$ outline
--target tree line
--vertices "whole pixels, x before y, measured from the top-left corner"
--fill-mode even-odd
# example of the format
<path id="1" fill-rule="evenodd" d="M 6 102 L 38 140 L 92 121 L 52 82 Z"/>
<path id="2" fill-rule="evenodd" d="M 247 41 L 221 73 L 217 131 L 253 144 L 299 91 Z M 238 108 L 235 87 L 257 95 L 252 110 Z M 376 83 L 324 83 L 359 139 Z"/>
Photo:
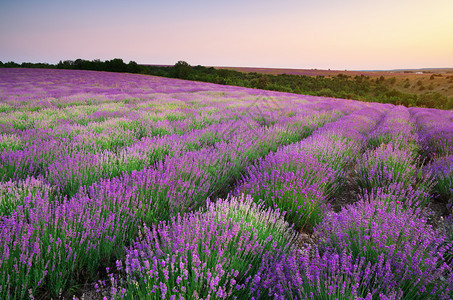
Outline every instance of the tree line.
<path id="1" fill-rule="evenodd" d="M 276 75 L 251 72 L 247 73 L 231 70 L 200 66 L 192 66 L 184 61 L 178 61 L 174 66 L 139 65 L 134 60 L 126 64 L 122 59 L 116 58 L 111 60 L 102 61 L 98 59 L 92 60 L 77 59 L 61 61 L 57 64 L 37 63 L 25 63 L 19 64 L 12 62 L 2 63 L 0 60 L 0 68 L 34 68 L 67 69 L 102 71 L 135 73 L 190 80 L 245 87 L 310 95 L 350 99 L 372 102 L 389 103 L 397 105 L 414 106 L 444 109 L 453 109 L 453 98 L 448 99 L 445 95 L 435 92 L 427 92 L 422 94 L 406 93 L 391 88 L 386 82 L 392 83 L 392 78 L 386 79 L 382 76 L 374 80 L 367 76 L 352 76 L 340 74 L 334 77 L 295 75 L 284 74 Z"/>

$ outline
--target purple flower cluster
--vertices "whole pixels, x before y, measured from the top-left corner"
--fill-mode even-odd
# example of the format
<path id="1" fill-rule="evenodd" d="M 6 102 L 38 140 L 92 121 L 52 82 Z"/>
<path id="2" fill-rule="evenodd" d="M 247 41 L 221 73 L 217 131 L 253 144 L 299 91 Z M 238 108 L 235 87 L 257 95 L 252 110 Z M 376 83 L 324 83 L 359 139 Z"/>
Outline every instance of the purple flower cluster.
<path id="1" fill-rule="evenodd" d="M 307 140 L 301 143 L 290 146 L 301 150 L 313 153 L 318 159 L 331 165 L 338 173 L 337 178 L 343 177 L 343 173 L 347 166 L 364 150 L 366 134 L 375 127 L 377 122 L 388 108 L 384 105 L 377 105 L 372 108 L 367 107 L 356 111 L 334 122 L 330 123 L 314 132 Z"/>
<path id="2" fill-rule="evenodd" d="M 338 213 L 331 213 L 325 217 L 323 223 L 316 227 L 315 233 L 319 241 L 317 247 L 282 260 L 276 269 L 278 273 L 274 288 L 278 299 L 347 299 L 351 297 L 359 299 L 374 299 L 377 295 L 379 299 L 449 299 L 453 292 L 453 269 L 446 262 L 443 255 L 452 251 L 452 244 L 445 241 L 427 222 L 416 209 L 402 209 L 375 197 L 372 201 L 360 201 L 343 209 Z"/>
<path id="3" fill-rule="evenodd" d="M 38 194 L 41 197 L 50 196 L 51 199 L 58 197 L 58 193 L 56 192 L 54 187 L 47 183 L 44 179 L 40 178 L 29 177 L 23 180 L 13 181 L 11 180 L 7 182 L 0 182 L 0 216 L 7 216 L 15 210 L 17 206 L 22 205 L 29 201 L 27 198 L 33 197 Z M 32 205 L 34 203 L 29 203 Z"/>
<path id="4" fill-rule="evenodd" d="M 382 145 L 392 144 L 394 148 L 400 149 L 411 150 L 415 155 L 418 151 L 419 139 L 414 122 L 411 117 L 410 112 L 405 106 L 397 106 L 388 111 L 384 118 L 377 128 L 370 133 L 367 138 L 367 142 L 370 147 L 378 147 Z"/>
<path id="5" fill-rule="evenodd" d="M 401 107 L 395 107 L 389 111 L 375 129 L 368 135 L 368 145 L 378 147 L 367 150 L 364 155 L 358 158 L 355 168 L 355 180 L 363 195 L 384 192 L 393 196 L 386 199 L 399 199 L 406 204 L 415 205 L 422 205 L 429 201 L 430 197 L 430 190 L 433 184 L 432 180 L 428 174 L 423 174 L 421 167 L 420 169 L 421 161 L 417 152 L 419 142 L 414 123 L 407 108 Z"/>
<path id="6" fill-rule="evenodd" d="M 398 207 L 405 209 L 409 207 L 413 208 L 420 207 L 424 207 L 426 203 L 431 199 L 431 191 L 429 187 L 427 188 L 418 187 L 414 188 L 411 186 L 406 186 L 400 183 L 391 183 L 385 186 L 379 187 L 373 187 L 370 191 L 364 190 L 358 196 L 358 200 L 371 201 L 378 198 L 383 201 L 387 201 L 388 205 L 393 205 L 398 204 Z"/>
<path id="7" fill-rule="evenodd" d="M 356 173 L 358 185 L 363 189 L 370 191 L 374 188 L 380 188 L 388 186 L 392 184 L 399 184 L 405 187 L 408 187 L 417 182 L 420 170 L 417 167 L 416 162 L 410 151 L 397 149 L 391 144 L 382 146 L 374 150 L 367 151 L 361 158 L 357 159 L 357 163 L 355 171 Z"/>
<path id="8" fill-rule="evenodd" d="M 440 111 L 429 109 L 424 109 L 412 108 L 412 114 L 417 121 L 417 125 L 421 139 L 421 145 L 422 153 L 430 162 L 424 169 L 426 176 L 432 176 L 435 181 L 434 192 L 435 196 L 440 196 L 446 201 L 450 212 L 453 206 L 453 191 L 452 187 L 453 177 L 453 120 L 451 111 Z"/>
<path id="9" fill-rule="evenodd" d="M 117 261 L 118 270 L 124 273 L 127 289 L 125 298 L 132 299 L 145 295 L 152 298 L 184 299 L 239 299 L 266 296 L 264 277 L 270 273 L 272 267 L 279 258 L 292 250 L 297 236 L 290 231 L 289 224 L 282 220 L 280 213 L 257 205 L 249 198 L 240 197 L 208 204 L 208 208 L 204 211 L 175 217 L 169 222 L 162 222 L 150 228 L 144 227 L 139 240 L 128 250 L 124 261 Z"/>
<path id="10" fill-rule="evenodd" d="M 420 132 L 421 149 L 426 157 L 433 158 L 445 156 L 453 154 L 453 122 L 451 119 L 451 112 L 447 111 L 443 113 L 436 110 L 429 109 L 411 108 L 411 112 L 415 119 Z"/>
<path id="11" fill-rule="evenodd" d="M 247 177 L 238 185 L 236 194 L 246 193 L 252 196 L 256 203 L 263 203 L 268 207 L 277 208 L 285 212 L 285 218 L 295 225 L 295 229 L 300 229 L 305 226 L 312 227 L 316 222 L 320 221 L 325 203 L 327 185 L 334 181 L 334 171 L 325 163 L 319 162 L 313 155 L 303 152 L 287 152 L 281 150 L 264 158 L 248 168 L 247 173 Z"/>
<path id="12" fill-rule="evenodd" d="M 426 172 L 434 177 L 436 181 L 436 184 L 434 188 L 436 192 L 447 199 L 445 200 L 449 202 L 449 208 L 453 211 L 453 155 L 443 157 L 435 161 L 428 165 L 425 169 Z"/>

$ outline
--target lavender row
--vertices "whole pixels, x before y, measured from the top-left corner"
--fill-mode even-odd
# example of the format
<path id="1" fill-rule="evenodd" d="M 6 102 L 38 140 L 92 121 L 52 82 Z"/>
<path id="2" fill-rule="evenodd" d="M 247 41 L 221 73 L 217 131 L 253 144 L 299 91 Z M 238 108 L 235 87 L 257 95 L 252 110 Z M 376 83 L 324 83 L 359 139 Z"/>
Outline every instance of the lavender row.
<path id="1" fill-rule="evenodd" d="M 450 240 L 441 232 L 428 225 L 424 210 L 418 207 L 420 200 L 429 198 L 429 194 L 415 176 L 421 172 L 417 165 L 413 142 L 417 140 L 409 115 L 404 108 L 396 107 L 388 112 L 379 125 L 368 136 L 368 145 L 374 146 L 378 140 L 382 144 L 376 149 L 370 148 L 356 165 L 356 175 L 358 184 L 363 188 L 358 202 L 345 207 L 339 212 L 329 212 L 323 220 L 314 230 L 319 244 L 311 251 L 283 263 L 279 269 L 284 280 L 276 288 L 281 299 L 330 298 L 347 299 L 351 297 L 362 299 L 412 299 L 449 299 L 452 294 L 452 265 L 448 258 L 453 246 Z"/>
<path id="2" fill-rule="evenodd" d="M 318 129 L 308 138 L 300 142 L 282 148 L 258 161 L 247 169 L 246 175 L 235 190 L 236 194 L 245 193 L 250 194 L 254 201 L 285 212 L 285 218 L 298 230 L 304 228 L 310 231 L 316 223 L 320 222 L 325 212 L 327 199 L 334 196 L 341 187 L 342 181 L 347 167 L 363 149 L 366 133 L 376 125 L 376 120 L 387 109 L 381 106 L 381 110 L 377 109 L 364 108 Z"/>
<path id="3" fill-rule="evenodd" d="M 424 171 L 433 177 L 435 181 L 434 192 L 434 197 L 441 197 L 441 199 L 447 203 L 447 208 L 449 212 L 453 215 L 453 154 L 448 156 L 442 157 L 431 163 L 425 167 Z"/>
<path id="4" fill-rule="evenodd" d="M 276 299 L 373 299 L 450 299 L 453 294 L 453 268 L 451 253 L 453 249 L 452 238 L 446 233 L 429 225 L 423 209 L 416 206 L 406 205 L 412 203 L 419 204 L 421 199 L 429 199 L 429 194 L 422 183 L 418 182 L 414 173 L 421 174 L 416 162 L 416 145 L 410 145 L 417 139 L 405 109 L 396 107 L 388 112 L 382 122 L 368 135 L 368 145 L 376 145 L 376 140 L 385 141 L 379 148 L 370 150 L 357 162 L 358 182 L 366 185 L 357 203 L 344 207 L 339 213 L 329 212 L 319 225 L 315 227 L 315 236 L 318 242 L 316 246 L 298 256 L 291 256 L 276 267 L 277 278 L 273 291 Z M 396 125 L 408 127 L 400 130 L 388 129 L 389 124 Z M 400 143 L 401 138 L 407 143 Z M 374 174 L 363 174 L 369 172 Z"/>
<path id="5" fill-rule="evenodd" d="M 390 201 L 401 201 L 408 205 L 425 205 L 430 199 L 430 191 L 432 187 L 432 181 L 429 176 L 423 174 L 421 166 L 421 159 L 418 154 L 419 142 L 419 138 L 413 121 L 409 113 L 408 109 L 400 106 L 394 108 L 388 112 L 383 121 L 368 137 L 368 144 L 372 146 L 376 146 L 380 143 L 379 147 L 369 149 L 363 156 L 357 159 L 357 164 L 355 170 L 356 181 L 363 195 L 378 192 L 383 193 L 387 193 Z"/>
<path id="6" fill-rule="evenodd" d="M 400 203 L 388 202 L 387 195 L 376 194 L 363 198 L 355 203 L 344 208 L 338 213 L 333 212 L 326 216 L 321 224 L 315 228 L 315 235 L 319 241 L 317 246 L 299 256 L 292 257 L 277 267 L 278 277 L 282 278 L 276 286 L 277 299 L 348 299 L 352 297 L 358 299 L 450 299 L 453 294 L 453 266 L 447 255 L 453 250 L 452 242 L 447 240 L 442 232 L 433 229 L 418 208 L 402 208 Z"/>
<path id="7" fill-rule="evenodd" d="M 451 116 L 451 112 L 447 111 L 443 113 L 436 110 L 415 108 L 411 108 L 410 111 L 416 121 L 416 124 L 419 130 L 421 149 L 427 158 L 432 159 L 453 154 L 453 122 L 450 118 Z"/>
<path id="8" fill-rule="evenodd" d="M 451 244 L 429 225 L 418 209 L 402 209 L 391 205 L 378 194 L 372 199 L 363 199 L 337 213 L 329 214 L 314 232 L 320 244 L 304 250 L 295 247 L 301 243 L 288 223 L 283 222 L 283 217 L 280 212 L 255 204 L 252 199 L 234 198 L 209 205 L 206 211 L 177 217 L 168 222 L 162 222 L 150 229 L 146 227 L 136 242 L 129 248 L 125 259 L 116 261 L 117 273 L 110 275 L 109 289 L 96 285 L 99 293 L 120 299 L 162 298 L 167 299 L 191 298 L 196 299 L 241 299 L 245 298 L 266 299 L 349 299 L 353 297 L 357 299 L 449 299 L 453 292 L 452 265 L 442 258 L 453 249 Z"/>
<path id="9" fill-rule="evenodd" d="M 440 112 L 433 110 L 422 110 L 413 108 L 412 112 L 417 121 L 421 138 L 424 154 L 430 161 L 428 165 L 424 168 L 425 173 L 431 176 L 435 179 L 434 194 L 435 198 L 439 196 L 447 203 L 447 207 L 452 214 L 453 212 L 453 149 L 453 121 L 451 118 L 452 114 L 450 111 Z"/>
<path id="10" fill-rule="evenodd" d="M 394 148 L 412 150 L 416 154 L 417 154 L 420 141 L 419 138 L 416 127 L 408 109 L 403 106 L 397 106 L 389 110 L 379 126 L 368 135 L 367 143 L 369 148 L 374 148 L 391 144 Z"/>
<path id="11" fill-rule="evenodd" d="M 19 266 L 7 283 L 29 283 L 28 287 L 1 285 L 7 288 L 6 293 L 23 293 L 31 288 L 34 293 L 38 291 L 41 283 L 55 295 L 81 277 L 94 278 L 97 270 L 108 265 L 109 257 L 119 257 L 119 252 L 135 238 L 139 226 L 145 223 L 149 225 L 163 219 L 167 219 L 176 213 L 190 211 L 202 205 L 207 197 L 224 185 L 237 169 L 250 160 L 249 155 L 255 156 L 262 155 L 280 143 L 289 142 L 284 133 L 297 133 L 296 137 L 300 136 L 301 131 L 294 130 L 315 126 L 311 117 L 304 123 L 299 119 L 286 129 L 280 125 L 261 130 L 260 138 L 245 145 L 240 135 L 236 135 L 236 142 L 214 144 L 216 146 L 195 151 L 181 152 L 173 156 L 168 156 L 154 167 L 138 171 L 133 171 L 118 178 L 106 179 L 83 189 L 74 197 L 60 204 L 50 201 L 47 193 L 29 196 L 8 216 L 3 218 L 4 226 L 3 244 L 10 246 L 11 237 L 25 238 L 20 216 L 27 215 L 40 216 L 29 225 L 27 237 L 9 251 L 16 254 L 3 258 L 5 262 L 3 272 L 7 272 L 15 263 Z M 41 256 L 46 248 L 48 255 L 65 257 L 64 261 L 55 259 L 67 271 L 60 273 L 49 269 L 45 262 L 48 256 Z M 27 249 L 25 257 L 31 262 L 18 261 L 17 248 Z M 56 230 L 58 238 L 74 246 L 62 248 L 59 244 L 52 246 L 55 239 Z M 38 238 L 38 234 L 45 237 L 44 242 L 36 244 L 31 250 L 28 241 Z M 27 278 L 28 273 L 40 274 L 40 278 Z M 49 226 L 44 220 L 49 220 L 54 226 Z M 74 233 L 76 236 L 66 236 L 67 232 Z M 90 178 L 94 175 L 86 172 L 86 176 Z M 80 174 L 76 174 L 75 179 L 80 179 Z M 24 281 L 25 277 L 30 281 Z"/>
<path id="12" fill-rule="evenodd" d="M 293 252 L 297 241 L 297 235 L 282 218 L 280 212 L 267 209 L 254 203 L 250 198 L 240 197 L 208 204 L 207 210 L 176 217 L 169 222 L 163 222 L 151 228 L 145 228 L 141 238 L 127 251 L 126 259 L 117 261 L 117 269 L 121 276 L 117 279 L 111 277 L 112 287 L 109 294 L 117 298 L 136 299 L 145 297 L 155 299 L 236 299 L 270 297 L 266 285 L 271 284 L 269 276 L 273 267 L 285 254 Z"/>

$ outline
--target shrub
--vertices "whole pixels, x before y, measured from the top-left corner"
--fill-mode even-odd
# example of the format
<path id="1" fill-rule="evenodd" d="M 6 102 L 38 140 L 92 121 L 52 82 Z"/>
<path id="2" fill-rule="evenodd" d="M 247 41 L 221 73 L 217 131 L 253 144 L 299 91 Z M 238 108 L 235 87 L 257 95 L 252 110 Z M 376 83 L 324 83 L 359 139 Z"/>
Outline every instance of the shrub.
<path id="1" fill-rule="evenodd" d="M 426 172 L 430 173 L 435 179 L 436 183 L 434 187 L 435 191 L 436 192 L 446 199 L 450 201 L 450 205 L 453 205 L 453 154 L 442 158 L 432 163 L 425 168 Z"/>
<path id="2" fill-rule="evenodd" d="M 372 264 L 367 262 L 365 258 L 355 258 L 346 250 L 339 253 L 334 253 L 326 252 L 321 255 L 316 248 L 310 252 L 305 252 L 297 256 L 291 256 L 286 259 L 281 261 L 275 268 L 273 291 L 276 300 L 295 299 L 299 300 L 306 299 L 353 299 L 364 300 L 381 299 L 394 300 L 402 298 L 403 292 L 393 285 L 388 284 L 395 281 L 395 277 L 388 269 L 388 263 L 383 260 L 378 264 Z"/>
<path id="3" fill-rule="evenodd" d="M 280 151 L 259 161 L 254 165 L 249 167 L 247 174 L 240 183 L 237 189 L 237 193 L 246 193 L 250 195 L 256 203 L 261 203 L 274 209 L 279 209 L 285 213 L 285 219 L 289 222 L 293 224 L 296 230 L 303 228 L 311 230 L 315 224 L 321 220 L 323 214 L 325 194 L 328 193 L 329 183 L 334 181 L 334 171 L 325 163 L 321 163 L 313 156 L 304 152 L 290 151 Z"/>
<path id="4" fill-rule="evenodd" d="M 365 153 L 362 158 L 357 159 L 357 165 L 355 169 L 357 185 L 364 191 L 371 191 L 376 188 L 380 188 L 388 186 L 391 184 L 401 184 L 405 187 L 408 187 L 416 183 L 421 186 L 428 185 L 429 179 L 425 178 L 424 177 L 419 167 L 417 167 L 417 160 L 413 158 L 411 151 L 395 149 L 390 143 L 389 145 L 383 145 L 375 150 L 372 150 Z"/>
<path id="5" fill-rule="evenodd" d="M 452 243 L 446 243 L 444 238 L 428 224 L 420 209 L 400 207 L 401 203 L 391 203 L 378 197 L 368 201 L 361 201 L 343 208 L 341 212 L 328 215 L 316 229 L 316 234 L 320 241 L 320 253 L 350 253 L 354 259 L 365 259 L 364 267 L 368 264 L 372 266 L 384 266 L 388 273 L 387 278 L 374 278 L 375 284 L 378 284 L 376 292 L 387 287 L 403 293 L 403 299 L 417 296 L 417 299 L 428 299 L 433 296 L 441 298 L 452 292 L 453 285 L 452 268 L 445 262 L 444 255 L 452 250 Z M 362 290 L 369 290 L 368 285 L 361 282 L 360 286 Z"/>
<path id="6" fill-rule="evenodd" d="M 215 203 L 209 203 L 206 211 L 187 214 L 183 216 L 179 215 L 168 222 L 162 222 L 151 228 L 144 227 L 142 237 L 127 251 L 126 260 L 117 262 L 118 270 L 125 275 L 126 299 L 159 299 L 163 298 L 176 299 L 198 299 L 205 298 L 221 299 L 246 298 L 266 296 L 266 287 L 259 284 L 272 270 L 272 265 L 283 255 L 291 251 L 296 237 L 291 231 L 288 224 L 282 220 L 280 213 L 255 204 L 250 198 L 241 197 Z"/>
<path id="7" fill-rule="evenodd" d="M 53 187 L 40 178 L 29 177 L 25 179 L 16 181 L 0 182 L 0 216 L 6 216 L 11 214 L 19 206 L 23 206 L 30 202 L 30 199 L 38 195 L 45 198 L 50 198 L 52 202 L 58 195 L 54 187 Z M 35 204 L 29 203 L 33 206 Z"/>
<path id="8" fill-rule="evenodd" d="M 433 127 L 426 131 L 424 133 L 421 137 L 421 149 L 426 157 L 433 158 L 446 156 L 453 155 L 453 123 L 448 124 L 441 124 L 443 125 Z"/>

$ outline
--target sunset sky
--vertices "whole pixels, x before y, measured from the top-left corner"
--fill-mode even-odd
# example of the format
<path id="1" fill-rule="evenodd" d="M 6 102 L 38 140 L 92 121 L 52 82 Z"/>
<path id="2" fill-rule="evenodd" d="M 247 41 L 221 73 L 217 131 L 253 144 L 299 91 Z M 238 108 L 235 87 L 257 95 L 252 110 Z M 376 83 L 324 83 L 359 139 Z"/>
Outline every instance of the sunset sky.
<path id="1" fill-rule="evenodd" d="M 20 0 L 0 1 L 0 61 L 56 63 L 60 60 L 81 58 L 90 60 L 120 58 L 127 62 L 133 60 L 141 64 L 172 64 L 182 59 L 193 65 L 303 68 L 365 70 L 435 67 L 453 67 L 453 0 L 344 0 L 340 1 L 326 0 L 311 1 L 305 0 L 231 0 L 227 1 L 211 0 L 132 0 L 128 1 L 106 0 L 54 0 L 34 1 Z"/>

